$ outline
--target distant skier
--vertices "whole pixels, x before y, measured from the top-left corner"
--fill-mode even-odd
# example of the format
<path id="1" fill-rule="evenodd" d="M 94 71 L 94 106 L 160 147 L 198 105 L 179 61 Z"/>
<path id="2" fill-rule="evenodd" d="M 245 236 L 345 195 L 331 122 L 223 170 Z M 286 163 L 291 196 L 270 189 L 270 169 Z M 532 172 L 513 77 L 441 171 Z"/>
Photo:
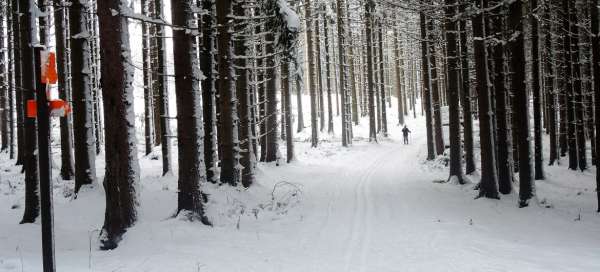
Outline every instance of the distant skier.
<path id="1" fill-rule="evenodd" d="M 402 130 L 403 136 L 404 145 L 405 144 L 409 144 L 409 140 L 408 137 L 410 132 L 411 134 L 411 131 L 407 128 L 406 124 Z"/>

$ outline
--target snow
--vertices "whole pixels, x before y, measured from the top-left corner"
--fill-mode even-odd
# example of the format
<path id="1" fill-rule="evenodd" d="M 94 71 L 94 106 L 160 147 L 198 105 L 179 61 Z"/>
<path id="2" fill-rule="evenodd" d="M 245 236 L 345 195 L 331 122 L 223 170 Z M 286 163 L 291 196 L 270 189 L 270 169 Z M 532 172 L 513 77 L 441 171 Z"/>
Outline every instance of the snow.
<path id="1" fill-rule="evenodd" d="M 413 131 L 410 145 L 401 144 L 400 127 L 390 124 L 390 139 L 379 138 L 378 144 L 368 142 L 368 119 L 362 118 L 359 126 L 354 128 L 355 137 L 353 146 L 342 149 L 340 141 L 340 119 L 336 119 L 336 135 L 322 134 L 319 148 L 310 148 L 310 128 L 296 135 L 295 142 L 297 160 L 291 164 L 258 164 L 257 184 L 249 189 L 210 185 L 203 186 L 209 195 L 207 214 L 215 226 L 211 227 L 172 218 L 177 204 L 177 180 L 175 176 L 161 177 L 161 161 L 140 154 L 141 177 L 139 222 L 127 232 L 119 247 L 113 251 L 98 251 L 97 235 L 103 221 L 104 199 L 102 186 L 84 187 L 76 199 L 71 198 L 73 181 L 54 180 L 57 271 L 72 271 L 598 271 L 600 267 L 600 218 L 595 212 L 594 171 L 580 172 L 567 171 L 565 165 L 547 167 L 548 181 L 537 181 L 538 204 L 522 209 L 517 208 L 517 194 L 502 196 L 501 200 L 475 199 L 474 183 L 463 185 L 434 182 L 448 179 L 448 170 L 440 161 L 426 162 L 424 118 L 407 118 L 408 127 Z M 18 225 L 23 207 L 23 180 L 18 168 L 4 154 L 0 156 L 0 271 L 41 271 L 40 224 Z M 99 174 L 103 174 L 103 157 L 99 156 L 97 164 Z M 392 109 L 388 120 L 397 120 Z M 477 176 L 469 176 L 470 181 L 477 182 Z"/>

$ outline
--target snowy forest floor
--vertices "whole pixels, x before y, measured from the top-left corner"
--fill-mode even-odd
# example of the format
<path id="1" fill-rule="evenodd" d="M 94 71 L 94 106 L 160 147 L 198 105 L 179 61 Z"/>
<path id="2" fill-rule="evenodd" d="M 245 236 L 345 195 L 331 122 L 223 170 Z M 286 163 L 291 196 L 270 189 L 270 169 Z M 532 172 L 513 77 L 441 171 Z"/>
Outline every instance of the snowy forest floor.
<path id="1" fill-rule="evenodd" d="M 375 143 L 367 142 L 368 120 L 364 118 L 355 130 L 355 142 L 351 148 L 342 148 L 338 137 L 323 134 L 319 148 L 310 148 L 308 129 L 295 138 L 297 160 L 291 164 L 259 164 L 256 185 L 248 190 L 207 185 L 205 189 L 210 195 L 207 211 L 215 226 L 211 227 L 170 217 L 176 208 L 177 181 L 175 176 L 160 177 L 160 161 L 141 156 L 141 174 L 139 222 L 126 233 L 118 249 L 111 251 L 99 251 L 97 242 L 98 230 L 102 225 L 104 213 L 104 193 L 100 183 L 84 189 L 75 200 L 72 196 L 72 182 L 55 179 L 55 220 L 57 271 L 262 271 L 541 271 L 600 271 L 600 215 L 595 213 L 594 170 L 582 173 L 567 170 L 565 164 L 547 168 L 548 181 L 537 181 L 537 198 L 529 208 L 518 209 L 516 194 L 502 196 L 502 200 L 474 199 L 477 176 L 467 177 L 473 182 L 466 185 L 442 183 L 448 176 L 441 157 L 434 162 L 425 162 L 426 153 L 424 119 L 419 118 L 406 121 L 413 132 L 410 145 L 402 145 L 399 126 L 390 126 L 390 137 Z M 0 271 L 41 271 L 40 224 L 18 225 L 23 209 L 23 177 L 5 154 L 0 154 Z M 102 181 L 103 163 L 101 155 L 98 160 L 98 181 Z M 391 108 L 388 120 L 398 120 Z"/>

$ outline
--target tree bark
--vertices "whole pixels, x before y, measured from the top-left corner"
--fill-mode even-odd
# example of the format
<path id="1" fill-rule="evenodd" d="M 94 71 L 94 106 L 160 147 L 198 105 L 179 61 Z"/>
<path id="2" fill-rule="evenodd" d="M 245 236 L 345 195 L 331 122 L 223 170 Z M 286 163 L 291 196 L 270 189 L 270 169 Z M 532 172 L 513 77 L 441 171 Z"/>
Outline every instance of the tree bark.
<path id="1" fill-rule="evenodd" d="M 25 173 L 25 203 L 24 214 L 21 223 L 33 223 L 39 215 L 39 193 L 38 156 L 36 151 L 37 147 L 37 122 L 35 118 L 23 118 L 23 145 L 24 151 L 23 158 L 23 162 Z M 22 92 L 23 111 L 25 112 L 25 107 L 28 100 L 35 100 L 36 79 L 34 75 L 34 50 L 33 45 L 37 43 L 37 32 L 35 28 L 35 19 L 32 14 L 32 6 L 33 2 L 29 0 L 19 0 L 20 28 L 20 34 L 22 78 L 21 92 Z"/>
<path id="2" fill-rule="evenodd" d="M 448 90 L 447 94 L 449 110 L 450 167 L 450 175 L 449 180 L 455 179 L 459 184 L 463 184 L 462 159 L 462 153 L 460 131 L 459 80 L 459 73 L 460 69 L 457 34 L 459 30 L 457 26 L 456 15 L 456 0 L 446 0 L 445 12 L 446 16 L 445 26 L 446 34 L 447 53 L 448 57 L 447 63 L 448 77 Z"/>
<path id="3" fill-rule="evenodd" d="M 435 159 L 435 154 L 433 138 L 432 104 L 431 99 L 431 84 L 429 70 L 429 51 L 427 28 L 427 18 L 424 12 L 422 10 L 420 13 L 420 27 L 421 47 L 422 59 L 421 63 L 422 73 L 422 91 L 424 99 L 424 107 L 426 120 L 427 148 L 427 160 L 431 160 Z"/>
<path id="4" fill-rule="evenodd" d="M 509 28 L 515 32 L 510 35 L 512 38 L 509 43 L 510 51 L 510 62 L 512 70 L 511 85 L 512 92 L 514 96 L 513 112 L 514 116 L 518 116 L 518 118 L 513 118 L 513 129 L 517 131 L 517 142 L 519 157 L 519 182 L 520 186 L 519 197 L 519 207 L 525 207 L 529 205 L 529 200 L 534 196 L 534 183 L 532 175 L 530 157 L 529 123 L 528 100 L 525 80 L 525 59 L 524 36 L 522 18 L 522 1 L 518 0 L 511 3 L 509 7 L 509 16 L 508 20 Z"/>
<path id="5" fill-rule="evenodd" d="M 177 104 L 178 152 L 179 175 L 178 182 L 178 202 L 177 213 L 192 221 L 199 220 L 206 224 L 210 224 L 204 215 L 204 202 L 201 189 L 202 184 L 206 182 L 204 158 L 203 140 L 204 134 L 202 122 L 201 95 L 199 87 L 200 75 L 195 67 L 199 67 L 198 58 L 198 52 L 195 35 L 188 30 L 197 28 L 194 12 L 195 4 L 192 0 L 183 1 L 171 0 L 171 6 L 172 20 L 174 25 L 185 28 L 173 31 L 173 51 L 176 80 L 175 81 L 175 91 Z"/>
<path id="6" fill-rule="evenodd" d="M 238 124 L 237 111 L 237 102 L 235 96 L 235 91 L 233 71 L 233 52 L 231 27 L 232 23 L 232 4 L 231 0 L 218 0 L 216 4 L 217 32 L 217 46 L 218 74 L 217 85 L 219 97 L 219 104 L 220 122 L 219 133 L 221 141 L 219 144 L 219 151 L 221 155 L 221 165 L 220 182 L 236 186 L 240 178 L 240 174 L 238 168 L 238 137 L 237 128 Z"/>
<path id="7" fill-rule="evenodd" d="M 126 0 L 107 0 L 98 2 L 98 15 L 100 35 L 101 70 L 102 76 L 101 81 L 103 96 L 105 127 L 105 149 L 106 167 L 104 181 L 106 200 L 105 218 L 102 230 L 101 241 L 101 249 L 108 250 L 116 248 L 126 230 L 137 221 L 137 188 L 139 181 L 139 165 L 137 155 L 137 149 L 133 103 L 133 71 L 128 67 L 131 60 L 128 24 L 128 19 L 119 15 L 126 12 Z M 118 14 L 114 15 L 115 10 Z"/>
<path id="8" fill-rule="evenodd" d="M 471 92 L 470 79 L 469 58 L 466 26 L 467 22 L 466 19 L 461 19 L 459 23 L 460 53 L 461 64 L 460 68 L 461 74 L 461 81 L 460 96 L 463 118 L 463 133 L 465 161 L 465 174 L 472 174 L 476 169 L 474 158 L 473 137 L 473 127 L 471 105 Z M 459 14 L 463 14 L 465 12 L 466 4 L 467 3 L 459 2 Z"/>
<path id="9" fill-rule="evenodd" d="M 67 39 L 68 33 L 67 29 L 69 26 L 67 17 L 68 17 L 67 9 L 57 8 L 66 4 L 61 0 L 53 0 L 56 7 L 55 12 L 55 26 L 58 79 L 58 90 L 59 98 L 65 101 L 70 101 L 70 94 L 71 90 L 69 77 L 68 73 L 70 64 L 67 51 L 68 49 L 68 44 Z M 60 120 L 61 150 L 61 166 L 60 175 L 63 180 L 70 180 L 74 178 L 73 154 L 71 133 L 70 132 L 72 128 L 68 116 L 62 116 Z"/>
<path id="10" fill-rule="evenodd" d="M 75 153 L 75 193 L 77 193 L 82 186 L 94 183 L 96 177 L 95 160 L 96 159 L 95 146 L 93 108 L 93 100 L 90 80 L 91 68 L 90 45 L 90 34 L 85 17 L 87 13 L 86 6 L 88 2 L 74 1 L 71 6 L 70 10 L 71 56 L 72 68 L 71 72 L 73 105 L 73 122 Z"/>
<path id="11" fill-rule="evenodd" d="M 376 120 L 375 119 L 376 115 L 375 106 L 375 86 L 373 77 L 374 73 L 373 54 L 373 40 L 372 35 L 373 21 L 373 15 L 375 4 L 373 0 L 366 0 L 365 3 L 366 45 L 367 51 L 366 50 L 367 68 L 367 80 L 368 98 L 369 120 L 369 141 L 373 142 L 377 142 Z"/>

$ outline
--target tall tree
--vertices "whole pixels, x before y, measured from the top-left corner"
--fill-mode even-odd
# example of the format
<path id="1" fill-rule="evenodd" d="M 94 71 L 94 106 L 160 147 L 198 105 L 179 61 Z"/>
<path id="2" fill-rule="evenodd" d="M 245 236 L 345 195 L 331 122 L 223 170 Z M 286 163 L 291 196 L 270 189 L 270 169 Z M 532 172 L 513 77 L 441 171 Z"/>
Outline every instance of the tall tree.
<path id="1" fill-rule="evenodd" d="M 467 23 L 467 19 L 461 19 L 459 22 L 460 56 L 461 62 L 460 70 L 461 80 L 460 97 L 462 109 L 463 125 L 463 134 L 465 161 L 465 174 L 471 174 L 476 170 L 474 157 L 473 138 L 473 127 L 471 105 L 471 94 L 469 60 L 469 56 L 467 40 L 467 31 L 466 27 Z M 459 5 L 459 14 L 464 14 L 466 9 L 467 4 L 464 0 L 460 0 Z"/>
<path id="2" fill-rule="evenodd" d="M 458 42 L 458 30 L 456 15 L 456 0 L 446 0 L 445 12 L 446 16 L 445 24 L 447 51 L 448 58 L 447 62 L 448 78 L 448 89 L 447 96 L 449 104 L 449 119 L 450 129 L 449 133 L 450 145 L 450 180 L 454 179 L 460 184 L 464 184 L 462 166 L 462 153 L 460 131 L 459 81 L 459 73 L 460 69 Z"/>
<path id="3" fill-rule="evenodd" d="M 154 108 L 152 89 L 152 72 L 151 68 L 152 66 L 150 42 L 150 29 L 152 28 L 148 22 L 141 22 L 142 32 L 142 51 L 143 73 L 144 104 L 144 125 L 145 147 L 145 154 L 148 155 L 152 152 L 154 139 L 153 122 L 153 106 Z M 142 15 L 150 17 L 150 1 L 146 0 L 140 0 Z"/>
<path id="4" fill-rule="evenodd" d="M 512 147 L 512 139 L 510 136 L 510 131 L 508 122 L 507 105 L 508 95 L 506 91 L 505 62 L 505 47 L 503 40 L 502 34 L 504 30 L 504 19 L 506 12 L 506 5 L 495 4 L 496 8 L 492 10 L 494 13 L 490 21 L 492 25 L 491 30 L 497 37 L 493 37 L 495 42 L 491 45 L 493 65 L 489 67 L 493 70 L 493 77 L 492 82 L 495 93 L 495 98 L 496 130 L 496 138 L 497 142 L 496 146 L 497 156 L 498 183 L 499 191 L 503 194 L 508 194 L 512 192 L 513 174 L 513 163 L 510 156 L 510 151 Z"/>
<path id="5" fill-rule="evenodd" d="M 203 76 L 201 83 L 202 89 L 202 97 L 203 123 L 205 135 L 203 144 L 204 146 L 204 159 L 206 171 L 206 175 L 209 182 L 217 183 L 219 176 L 216 164 L 218 160 L 216 146 L 216 135 L 215 88 L 213 72 L 214 66 L 214 58 L 213 54 L 214 44 L 214 28 L 215 24 L 214 9 L 214 0 L 200 0 L 200 5 L 204 13 L 200 16 L 202 32 L 200 54 L 200 70 Z"/>
<path id="6" fill-rule="evenodd" d="M 129 38 L 128 19 L 122 15 L 126 14 L 128 9 L 126 0 L 106 0 L 97 2 L 97 10 L 99 25 L 101 61 L 101 79 L 105 126 L 105 154 L 106 168 L 103 184 L 106 196 L 105 218 L 102 230 L 101 241 L 101 248 L 107 250 L 116 248 L 126 230 L 137 221 L 137 188 L 139 181 L 139 165 L 137 155 L 136 130 L 135 126 L 133 102 L 133 71 L 129 64 L 131 60 Z"/>
<path id="7" fill-rule="evenodd" d="M 434 22 L 433 18 L 429 18 L 428 23 L 428 31 L 429 49 L 428 47 L 429 57 L 431 88 L 430 90 L 432 98 L 433 120 L 435 143 L 435 147 L 436 155 L 443 155 L 445 147 L 442 126 L 440 91 L 440 79 L 438 75 L 438 68 L 435 42 L 437 38 L 435 31 Z"/>
<path id="8" fill-rule="evenodd" d="M 235 96 L 235 91 L 233 71 L 233 59 L 232 32 L 230 28 L 232 25 L 232 0 L 220 0 L 216 2 L 217 48 L 218 74 L 217 85 L 219 97 L 219 114 L 220 118 L 219 131 L 220 136 L 219 151 L 221 155 L 221 174 L 220 179 L 222 183 L 228 183 L 233 186 L 237 185 L 240 177 L 238 166 L 238 152 L 239 148 L 238 143 L 237 120 L 237 102 Z"/>
<path id="9" fill-rule="evenodd" d="M 158 140 L 156 144 L 161 143 L 163 169 L 162 174 L 165 175 L 171 171 L 171 160 L 170 156 L 171 150 L 169 137 L 170 133 L 169 116 L 167 73 L 167 56 L 165 52 L 166 46 L 165 28 L 163 24 L 155 24 L 155 30 L 154 45 L 156 54 L 152 64 L 153 68 L 152 81 L 153 92 L 155 99 L 155 113 L 158 112 L 154 117 L 158 122 L 159 126 L 154 126 L 160 131 L 155 131 L 155 138 Z M 163 0 L 149 0 L 154 2 L 154 15 L 156 20 L 164 21 Z"/>
<path id="10" fill-rule="evenodd" d="M 596 0 L 589 1 L 591 18 L 591 31 L 593 35 L 591 39 L 592 45 L 592 54 L 593 72 L 595 103 L 595 109 L 596 113 L 600 113 L 600 22 L 599 24 L 600 16 L 600 2 Z M 595 119 L 596 135 L 596 145 L 595 143 L 596 150 L 592 150 L 596 153 L 596 158 L 600 158 L 600 119 L 597 115 Z M 600 174 L 598 171 L 599 164 L 596 163 L 597 172 L 596 173 L 596 188 L 598 204 L 598 208 L 597 211 L 600 212 Z"/>
<path id="11" fill-rule="evenodd" d="M 67 52 L 68 48 L 68 43 L 67 39 L 68 35 L 68 16 L 67 9 L 61 7 L 66 5 L 63 0 L 54 0 L 55 10 L 54 16 L 56 49 L 58 74 L 58 90 L 59 98 L 65 101 L 69 101 L 71 89 L 70 86 L 70 78 L 68 74 L 70 62 L 69 57 Z M 60 175 L 63 180 L 71 180 L 74 176 L 72 143 L 71 132 L 72 127 L 68 116 L 62 116 L 60 120 L 61 152 L 61 166 Z"/>
<path id="12" fill-rule="evenodd" d="M 7 151 L 9 146 L 9 136 L 8 138 L 9 130 L 8 124 L 9 118 L 8 119 L 9 114 L 7 105 L 8 99 L 8 76 L 6 64 L 7 64 L 6 57 L 7 47 L 5 46 L 4 21 L 6 17 L 6 8 L 7 4 L 5 3 L 0 4 L 0 73 L 0 152 Z"/>
<path id="13" fill-rule="evenodd" d="M 306 42 L 307 46 L 309 83 L 308 88 L 310 96 L 311 122 L 311 147 L 317 147 L 318 143 L 318 134 L 317 111 L 317 78 L 316 78 L 318 70 L 315 61 L 314 50 L 313 48 L 314 44 L 312 14 L 312 8 L 310 0 L 306 0 L 305 3 L 306 31 L 306 35 L 307 39 Z"/>
<path id="14" fill-rule="evenodd" d="M 475 6 L 478 11 L 472 19 L 474 42 L 475 69 L 477 82 L 476 86 L 478 97 L 480 129 L 481 161 L 481 179 L 479 187 L 480 191 L 478 196 L 499 199 L 498 191 L 496 165 L 495 144 L 493 134 L 493 119 L 491 95 L 489 85 L 488 87 L 489 77 L 485 39 L 486 35 L 485 30 L 485 24 L 484 9 L 487 8 L 487 0 L 475 0 Z"/>
<path id="15" fill-rule="evenodd" d="M 422 93 L 424 100 L 424 108 L 426 120 L 427 153 L 427 160 L 433 160 L 435 157 L 433 134 L 432 108 L 431 95 L 431 86 L 429 70 L 429 50 L 427 28 L 427 18 L 423 9 L 420 13 L 420 26 L 421 48 L 422 59 L 421 62 L 422 74 L 421 79 Z"/>
<path id="16" fill-rule="evenodd" d="M 70 18 L 71 48 L 71 76 L 73 107 L 73 122 L 75 153 L 75 192 L 76 194 L 83 185 L 91 184 L 96 180 L 95 158 L 96 160 L 95 146 L 92 91 L 90 81 L 91 66 L 90 45 L 90 29 L 88 29 L 86 16 L 91 16 L 86 12 L 90 4 L 89 1 L 74 1 L 71 5 L 69 13 Z"/>
<path id="17" fill-rule="evenodd" d="M 545 179 L 544 176 L 543 162 L 542 139 L 542 96 L 540 82 L 540 71 L 539 48 L 539 39 L 538 12 L 537 14 L 538 6 L 538 0 L 530 0 L 530 8 L 532 13 L 530 17 L 531 33 L 531 71 L 532 73 L 531 78 L 532 82 L 531 82 L 533 101 L 534 137 L 534 176 L 535 180 L 541 180 Z"/>
<path id="18" fill-rule="evenodd" d="M 196 38 L 191 30 L 198 28 L 194 17 L 195 1 L 191 0 L 183 1 L 171 0 L 172 23 L 180 28 L 173 31 L 173 51 L 176 80 L 175 81 L 175 89 L 177 105 L 178 149 L 179 158 L 178 189 L 178 200 L 177 213 L 186 216 L 188 220 L 200 220 L 206 224 L 210 224 L 204 215 L 201 185 L 206 182 L 205 167 L 203 160 L 203 140 L 204 134 L 202 122 L 201 93 L 199 88 L 200 78 L 198 67 L 198 50 L 196 44 Z M 217 6 L 217 11 L 221 7 Z"/>
<path id="19" fill-rule="evenodd" d="M 375 119 L 376 115 L 375 106 L 375 86 L 373 75 L 374 77 L 374 65 L 372 55 L 373 57 L 373 29 L 374 21 L 373 14 L 375 6 L 375 2 L 372 0 L 366 0 L 365 3 L 366 44 L 367 74 L 368 104 L 369 120 L 369 141 L 376 142 L 377 140 L 376 121 Z"/>
<path id="20" fill-rule="evenodd" d="M 37 43 L 37 32 L 35 24 L 35 17 L 32 15 L 34 2 L 29 0 L 19 0 L 18 10 L 20 15 L 20 21 L 19 25 L 20 29 L 20 57 L 22 77 L 21 85 L 22 93 L 22 104 L 20 105 L 25 113 L 27 100 L 35 100 L 36 79 L 34 74 L 34 50 L 33 46 Z M 35 118 L 24 118 L 23 121 L 23 162 L 25 173 L 25 203 L 24 214 L 21 223 L 33 223 L 39 215 L 39 186 L 37 145 L 37 123 Z"/>
<path id="21" fill-rule="evenodd" d="M 519 207 L 525 207 L 529 205 L 529 200 L 534 196 L 534 183 L 532 175 L 530 157 L 529 123 L 528 100 L 525 79 L 525 56 L 523 24 L 522 20 L 523 14 L 523 6 L 521 0 L 513 1 L 509 6 L 509 14 L 508 23 L 509 29 L 514 31 L 509 42 L 510 54 L 510 64 L 512 69 L 511 84 L 511 90 L 514 97 L 513 114 L 520 118 L 513 118 L 513 129 L 517 131 L 517 142 L 519 157 L 519 182 L 520 186 L 519 195 Z"/>
<path id="22" fill-rule="evenodd" d="M 254 181 L 254 160 L 255 156 L 252 144 L 251 117 L 250 113 L 252 106 L 250 99 L 249 79 L 246 60 L 243 56 L 247 56 L 247 39 L 244 37 L 248 35 L 248 26 L 244 19 L 246 16 L 245 1 L 238 0 L 234 2 L 235 26 L 235 38 L 234 45 L 235 55 L 240 56 L 235 59 L 236 84 L 235 85 L 238 103 L 238 110 L 240 122 L 239 129 L 240 151 L 240 165 L 243 167 L 242 172 L 241 181 L 244 187 L 249 187 Z"/>
<path id="23" fill-rule="evenodd" d="M 548 128 L 550 141 L 549 165 L 553 165 L 558 159 L 557 126 L 557 110 L 555 88 L 555 78 L 554 55 L 554 46 L 552 34 L 551 9 L 551 5 L 550 1 L 544 1 L 543 31 L 544 35 L 544 44 L 545 50 L 542 49 L 544 74 L 544 85 L 546 98 L 547 110 Z"/>

